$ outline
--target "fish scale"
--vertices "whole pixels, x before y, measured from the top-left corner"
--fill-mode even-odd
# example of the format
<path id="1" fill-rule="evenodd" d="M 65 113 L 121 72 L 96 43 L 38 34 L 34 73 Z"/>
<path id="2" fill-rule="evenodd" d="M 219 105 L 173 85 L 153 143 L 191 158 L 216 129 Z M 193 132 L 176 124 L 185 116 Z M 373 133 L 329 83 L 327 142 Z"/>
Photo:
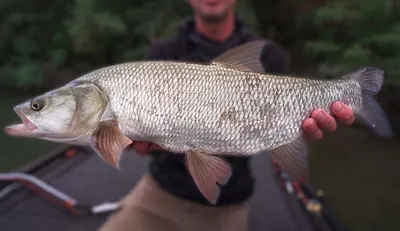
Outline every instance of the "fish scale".
<path id="1" fill-rule="evenodd" d="M 76 81 L 93 83 L 99 86 L 108 95 L 112 109 L 119 119 L 120 127 L 129 136 L 141 137 L 145 140 L 153 140 L 161 145 L 177 152 L 184 152 L 193 148 L 217 155 L 253 155 L 262 150 L 270 150 L 294 140 L 301 134 L 301 123 L 310 113 L 312 109 L 319 108 L 329 111 L 329 107 L 332 102 L 344 99 L 343 95 L 348 95 L 348 103 L 355 106 L 353 110 L 358 111 L 361 100 L 360 87 L 356 82 L 342 79 L 333 81 L 302 79 L 291 77 L 283 77 L 249 72 L 216 64 L 212 65 L 177 63 L 173 62 L 139 62 L 141 63 L 117 65 L 93 72 L 81 77 Z"/>
<path id="2" fill-rule="evenodd" d="M 384 71 L 373 67 L 366 67 L 333 80 L 322 80 L 280 75 L 266 74 L 260 61 L 260 56 L 266 41 L 254 41 L 226 51 L 210 63 L 205 64 L 165 61 L 134 62 L 114 65 L 96 70 L 82 76 L 68 84 L 18 105 L 14 109 L 21 118 L 22 124 L 8 126 L 6 130 L 10 135 L 35 137 L 52 141 L 91 146 L 106 163 L 118 168 L 123 150 L 134 141 L 149 141 L 177 154 L 184 154 L 186 167 L 201 194 L 212 204 L 216 204 L 221 188 L 229 181 L 233 171 L 229 161 L 223 157 L 227 155 L 248 156 L 268 152 L 278 165 L 292 177 L 301 182 L 308 182 L 308 150 L 306 142 L 302 137 L 302 121 L 307 118 L 314 109 L 330 110 L 330 105 L 336 101 L 341 101 L 350 106 L 358 120 L 378 136 L 390 138 L 393 134 L 389 123 L 383 110 L 373 98 L 381 89 L 384 77 Z"/>

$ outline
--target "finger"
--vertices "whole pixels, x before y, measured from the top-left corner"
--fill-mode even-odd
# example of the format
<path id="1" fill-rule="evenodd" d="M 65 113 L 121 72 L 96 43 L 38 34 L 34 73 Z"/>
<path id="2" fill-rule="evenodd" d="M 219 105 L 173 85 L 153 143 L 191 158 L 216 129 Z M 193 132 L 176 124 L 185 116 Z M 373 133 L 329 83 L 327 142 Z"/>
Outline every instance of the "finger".
<path id="1" fill-rule="evenodd" d="M 134 142 L 133 144 L 133 148 L 134 148 L 137 154 L 142 155 L 146 155 L 150 152 L 153 151 L 157 151 L 166 150 L 161 147 L 160 146 L 150 142 Z"/>
<path id="2" fill-rule="evenodd" d="M 311 117 L 315 120 L 318 127 L 323 130 L 332 132 L 336 130 L 337 126 L 337 124 L 334 117 L 330 115 L 325 111 L 320 109 L 317 109 L 312 112 Z"/>
<path id="3" fill-rule="evenodd" d="M 306 135 L 307 139 L 314 140 L 318 140 L 322 138 L 323 137 L 323 133 L 321 129 L 319 129 L 314 119 L 310 118 L 306 118 L 308 119 L 304 120 L 302 126 L 305 133 L 305 137 Z"/>
<path id="4" fill-rule="evenodd" d="M 342 123 L 348 125 L 349 125 L 355 122 L 355 117 L 352 108 L 347 105 L 340 102 L 336 102 L 332 104 L 331 110 L 334 116 Z"/>
<path id="5" fill-rule="evenodd" d="M 134 142 L 133 145 L 133 147 L 138 155 L 147 155 L 149 151 L 149 146 L 152 144 L 149 142 Z"/>
<path id="6" fill-rule="evenodd" d="M 158 145 L 153 143 L 150 143 L 149 147 L 148 148 L 149 153 L 151 151 L 165 151 L 165 149 Z"/>

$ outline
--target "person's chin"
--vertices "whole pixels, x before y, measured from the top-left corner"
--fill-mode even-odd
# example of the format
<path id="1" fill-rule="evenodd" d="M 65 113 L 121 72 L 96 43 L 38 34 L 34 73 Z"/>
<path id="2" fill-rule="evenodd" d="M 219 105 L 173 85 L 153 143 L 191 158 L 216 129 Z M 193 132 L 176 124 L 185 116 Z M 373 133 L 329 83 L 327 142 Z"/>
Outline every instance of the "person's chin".
<path id="1" fill-rule="evenodd" d="M 205 20 L 208 21 L 212 22 L 213 21 L 217 21 L 215 22 L 223 20 L 225 18 L 226 14 L 223 13 L 223 12 L 215 10 L 216 11 L 207 11 L 207 13 L 203 13 L 202 15 Z"/>

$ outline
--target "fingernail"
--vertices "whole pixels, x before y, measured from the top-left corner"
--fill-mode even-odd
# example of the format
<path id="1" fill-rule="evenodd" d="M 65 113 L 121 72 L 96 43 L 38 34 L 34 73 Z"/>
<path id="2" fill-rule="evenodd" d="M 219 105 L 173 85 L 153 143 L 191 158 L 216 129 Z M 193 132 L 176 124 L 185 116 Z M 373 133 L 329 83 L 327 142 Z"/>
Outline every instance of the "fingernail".
<path id="1" fill-rule="evenodd" d="M 322 120 L 324 116 L 323 112 L 320 111 L 316 113 L 315 118 L 318 120 Z"/>
<path id="2" fill-rule="evenodd" d="M 335 103 L 333 110 L 337 113 L 341 112 L 343 109 L 344 108 L 342 104 L 341 103 L 337 103 L 336 105 Z"/>

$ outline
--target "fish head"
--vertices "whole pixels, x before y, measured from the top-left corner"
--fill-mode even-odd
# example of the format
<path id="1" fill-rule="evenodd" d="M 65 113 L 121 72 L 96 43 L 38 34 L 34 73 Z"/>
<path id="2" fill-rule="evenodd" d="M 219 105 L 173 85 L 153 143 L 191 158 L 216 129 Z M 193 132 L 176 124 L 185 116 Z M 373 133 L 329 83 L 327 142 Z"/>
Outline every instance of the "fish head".
<path id="1" fill-rule="evenodd" d="M 106 105 L 106 100 L 101 92 L 96 86 L 89 84 L 82 84 L 78 85 L 68 85 L 48 92 L 33 98 L 14 106 L 14 111 L 20 118 L 22 123 L 6 126 L 5 131 L 8 135 L 13 136 L 36 138 L 58 142 L 71 143 L 80 142 L 87 138 L 98 124 Z"/>

